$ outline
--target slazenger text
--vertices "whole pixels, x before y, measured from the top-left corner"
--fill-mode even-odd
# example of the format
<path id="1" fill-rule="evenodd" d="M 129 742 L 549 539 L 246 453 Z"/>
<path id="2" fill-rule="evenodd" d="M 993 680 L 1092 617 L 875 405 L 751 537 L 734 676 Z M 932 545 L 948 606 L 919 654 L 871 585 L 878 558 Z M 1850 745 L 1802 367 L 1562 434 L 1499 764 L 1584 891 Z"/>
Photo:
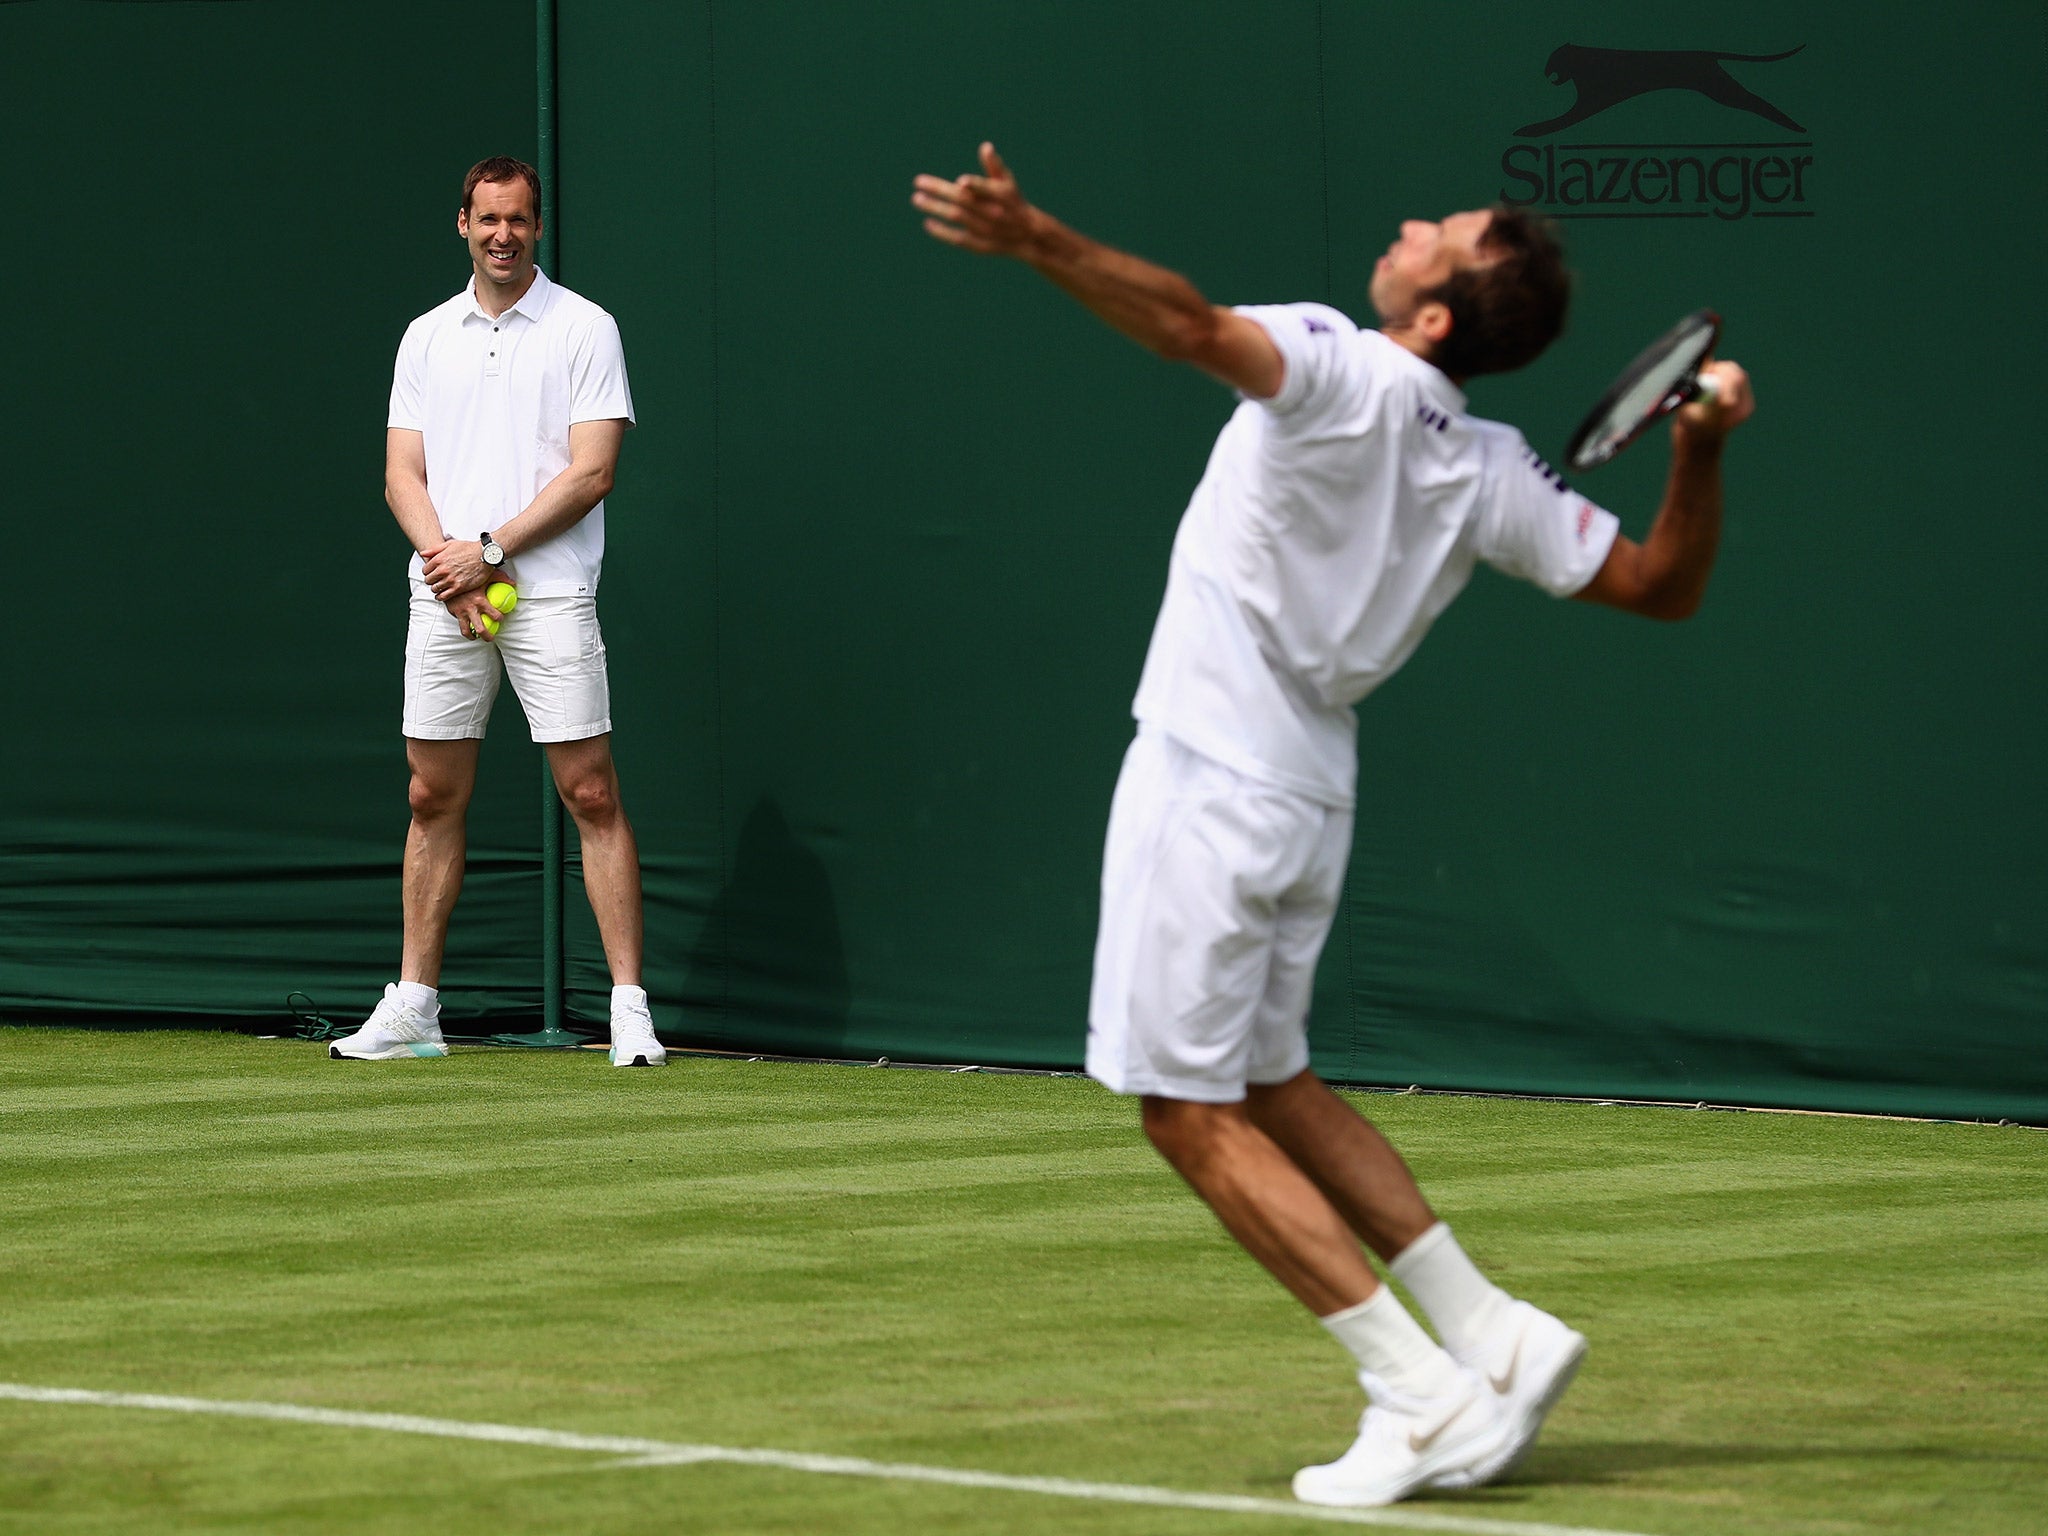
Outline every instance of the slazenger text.
<path id="1" fill-rule="evenodd" d="M 1808 196 L 1814 158 L 1809 145 L 1716 146 L 1682 145 L 1558 145 L 1514 144 L 1504 150 L 1500 166 L 1509 183 L 1499 194 L 1508 206 L 1541 205 L 1563 217 L 1714 217 L 1723 218 L 1812 216 Z"/>

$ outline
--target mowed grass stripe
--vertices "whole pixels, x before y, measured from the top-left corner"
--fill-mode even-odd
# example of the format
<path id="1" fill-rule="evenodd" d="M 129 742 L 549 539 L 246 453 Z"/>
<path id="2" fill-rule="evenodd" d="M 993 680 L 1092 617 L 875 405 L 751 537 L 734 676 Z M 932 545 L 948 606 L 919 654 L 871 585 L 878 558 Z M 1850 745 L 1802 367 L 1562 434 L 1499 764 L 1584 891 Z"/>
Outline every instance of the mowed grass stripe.
<path id="1" fill-rule="evenodd" d="M 1329 1509 L 1273 1500 L 1120 1484 L 1092 1483 L 775 1450 L 677 1444 L 626 1437 L 578 1435 L 532 1427 L 444 1420 L 404 1414 L 348 1412 L 289 1404 L 215 1401 L 160 1394 L 111 1393 L 0 1382 L 0 1397 L 25 1402 L 235 1417 L 616 1455 L 609 1468 L 679 1467 L 718 1462 L 822 1475 L 876 1478 L 1058 1498 L 1447 1533 L 1463 1536 L 1632 1536 L 1636 1533 L 1442 1514 L 1416 1509 Z"/>
<path id="2" fill-rule="evenodd" d="M 1133 1107 L 1082 1081 L 685 1060 L 660 1073 L 617 1073 L 598 1054 L 463 1053 L 445 1062 L 342 1065 L 304 1044 L 212 1035 L 0 1030 L 0 1378 L 437 1416 L 687 1444 L 802 1447 L 802 1453 L 1283 1501 L 1292 1469 L 1342 1450 L 1359 1405 L 1341 1354 L 1215 1227 L 1138 1136 Z M 1522 1476 L 1507 1486 L 1416 1505 L 1425 1513 L 1681 1536 L 1885 1532 L 1923 1536 L 2039 1530 L 2048 1388 L 2048 1237 L 2041 1136 L 2020 1130 L 1373 1094 L 1359 1100 L 1405 1149 L 1464 1241 L 1504 1282 L 1571 1318 L 1593 1337 L 1593 1358 Z M 727 1465 L 599 1478 L 502 1447 L 437 1461 L 429 1444 L 343 1436 L 309 1459 L 300 1432 L 254 1424 L 198 1437 L 157 1415 L 61 1415 L 0 1403 L 0 1530 L 394 1532 L 988 1530 L 988 1492 L 758 1473 Z M 1068 1502 L 995 1522 L 1072 1532 L 1210 1532 L 1270 1516 Z"/>

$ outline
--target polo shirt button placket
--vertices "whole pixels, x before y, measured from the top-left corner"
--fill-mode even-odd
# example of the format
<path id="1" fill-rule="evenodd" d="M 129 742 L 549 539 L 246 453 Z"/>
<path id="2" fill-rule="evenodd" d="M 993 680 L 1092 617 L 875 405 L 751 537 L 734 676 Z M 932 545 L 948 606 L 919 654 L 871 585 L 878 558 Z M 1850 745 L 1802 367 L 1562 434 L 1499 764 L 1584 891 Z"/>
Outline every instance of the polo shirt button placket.
<path id="1" fill-rule="evenodd" d="M 496 377 L 500 371 L 498 357 L 500 325 L 494 323 L 492 327 L 493 338 L 488 345 L 485 373 L 487 377 Z"/>

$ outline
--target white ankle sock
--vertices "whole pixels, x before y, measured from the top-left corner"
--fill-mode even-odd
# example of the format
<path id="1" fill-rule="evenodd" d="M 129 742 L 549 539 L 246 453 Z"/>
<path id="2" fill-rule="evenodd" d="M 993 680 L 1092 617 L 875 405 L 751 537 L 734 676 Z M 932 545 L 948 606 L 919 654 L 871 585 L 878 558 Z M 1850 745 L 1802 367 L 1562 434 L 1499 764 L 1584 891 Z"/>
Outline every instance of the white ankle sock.
<path id="1" fill-rule="evenodd" d="M 1402 1396 L 1428 1399 L 1456 1389 L 1459 1369 L 1449 1355 L 1432 1340 L 1406 1311 L 1389 1287 L 1382 1285 L 1367 1301 L 1320 1319 L 1322 1325 L 1350 1350 L 1362 1370 L 1379 1378 Z"/>
<path id="2" fill-rule="evenodd" d="M 610 1011 L 615 1014 L 623 1010 L 634 1008 L 646 1009 L 648 1005 L 647 994 L 643 988 L 637 985 L 616 985 L 611 989 Z"/>
<path id="3" fill-rule="evenodd" d="M 1447 1225 L 1439 1221 L 1392 1260 L 1388 1268 L 1408 1289 L 1450 1349 L 1462 1352 L 1475 1346 L 1486 1337 L 1512 1298 L 1485 1277 L 1465 1254 Z"/>
<path id="4" fill-rule="evenodd" d="M 437 1018 L 439 1010 L 438 989 L 419 983 L 400 980 L 396 985 L 396 1000 L 402 1004 L 413 1008 L 429 1021 Z"/>

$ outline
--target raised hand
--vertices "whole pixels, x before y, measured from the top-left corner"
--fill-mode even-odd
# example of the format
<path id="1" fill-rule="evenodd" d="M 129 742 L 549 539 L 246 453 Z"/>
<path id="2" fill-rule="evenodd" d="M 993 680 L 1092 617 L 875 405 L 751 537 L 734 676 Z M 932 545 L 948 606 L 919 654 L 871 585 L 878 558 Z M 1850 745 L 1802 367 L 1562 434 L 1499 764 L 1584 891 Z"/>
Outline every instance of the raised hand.
<path id="1" fill-rule="evenodd" d="M 1714 387 L 1712 394 L 1682 406 L 1673 419 L 1673 437 L 1720 438 L 1749 418 L 1756 406 L 1747 371 L 1735 362 L 1722 360 L 1707 363 L 1700 371 L 1702 378 L 1711 381 Z"/>
<path id="2" fill-rule="evenodd" d="M 1042 215 L 1022 197 L 1013 174 L 989 142 L 983 142 L 978 152 L 984 175 L 963 175 L 950 179 L 924 174 L 915 177 L 912 204 L 926 215 L 923 228 L 935 239 L 979 253 L 1021 257 L 1029 253 L 1040 235 Z"/>

